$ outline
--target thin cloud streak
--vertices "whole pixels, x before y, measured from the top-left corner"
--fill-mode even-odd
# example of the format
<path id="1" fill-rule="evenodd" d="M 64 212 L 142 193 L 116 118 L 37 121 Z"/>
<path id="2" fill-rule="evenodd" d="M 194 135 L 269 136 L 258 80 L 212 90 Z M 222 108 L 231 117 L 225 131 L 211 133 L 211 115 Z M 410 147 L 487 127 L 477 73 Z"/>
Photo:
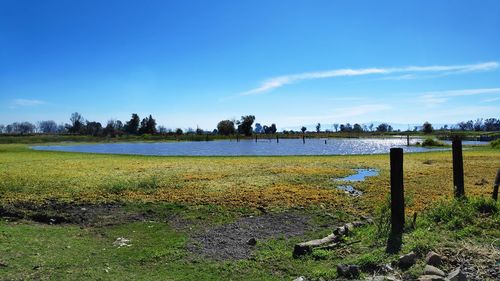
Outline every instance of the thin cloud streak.
<path id="1" fill-rule="evenodd" d="M 420 96 L 420 100 L 425 103 L 429 105 L 436 105 L 441 104 L 447 102 L 450 98 L 455 97 L 467 96 L 482 95 L 491 95 L 500 94 L 500 88 L 483 88 L 479 89 L 466 89 L 456 90 L 440 91 L 428 92 L 424 93 Z"/>
<path id="2" fill-rule="evenodd" d="M 306 80 L 322 79 L 326 78 L 354 76 L 377 75 L 395 74 L 400 73 L 409 75 L 414 73 L 433 72 L 438 72 L 446 74 L 453 74 L 492 70 L 498 68 L 500 65 L 498 62 L 485 62 L 487 63 L 470 64 L 466 65 L 422 66 L 412 66 L 397 68 L 376 68 L 354 69 L 342 69 L 294 74 L 275 77 L 265 81 L 258 87 L 239 94 L 242 96 L 260 94 L 294 83 Z"/>
<path id="3" fill-rule="evenodd" d="M 329 115 L 303 116 L 294 116 L 287 118 L 291 121 L 300 121 L 300 122 L 317 120 L 315 121 L 330 120 L 339 120 L 362 116 L 367 114 L 379 112 L 389 110 L 393 108 L 387 104 L 363 104 L 358 106 L 335 108 L 331 109 L 336 113 Z"/>
<path id="4" fill-rule="evenodd" d="M 46 102 L 40 100 L 32 99 L 13 99 L 8 107 L 11 109 L 15 109 L 19 107 L 31 107 L 46 104 Z"/>

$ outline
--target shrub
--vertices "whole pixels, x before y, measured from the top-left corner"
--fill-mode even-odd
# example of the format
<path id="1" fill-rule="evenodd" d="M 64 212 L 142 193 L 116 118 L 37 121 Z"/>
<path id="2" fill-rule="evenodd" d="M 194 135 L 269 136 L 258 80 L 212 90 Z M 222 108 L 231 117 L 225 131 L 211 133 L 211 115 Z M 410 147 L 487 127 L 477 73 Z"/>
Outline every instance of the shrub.
<path id="1" fill-rule="evenodd" d="M 496 139 L 498 140 L 491 141 L 490 144 L 492 148 L 500 149 L 500 139 Z"/>
<path id="2" fill-rule="evenodd" d="M 436 140 L 435 140 L 432 138 L 428 138 L 424 140 L 421 145 L 424 147 L 429 146 L 445 146 L 445 144 Z"/>

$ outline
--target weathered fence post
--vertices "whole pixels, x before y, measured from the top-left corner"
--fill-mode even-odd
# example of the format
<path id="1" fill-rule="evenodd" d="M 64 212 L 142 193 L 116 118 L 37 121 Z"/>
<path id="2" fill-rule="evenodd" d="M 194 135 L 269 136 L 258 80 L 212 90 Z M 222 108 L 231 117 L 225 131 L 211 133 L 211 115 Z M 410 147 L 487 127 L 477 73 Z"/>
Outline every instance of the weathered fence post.
<path id="1" fill-rule="evenodd" d="M 405 223 L 405 212 L 403 176 L 403 148 L 390 148 L 390 157 L 391 201 L 391 232 L 388 240 L 387 251 L 394 254 L 400 250 L 402 242 L 402 235 Z"/>
<path id="2" fill-rule="evenodd" d="M 279 137 L 280 136 L 276 135 L 276 142 L 279 143 Z"/>
<path id="3" fill-rule="evenodd" d="M 464 185 L 463 157 L 462 154 L 462 144 L 461 140 L 459 136 L 454 136 L 452 142 L 453 174 L 454 194 L 456 198 L 461 198 L 465 196 Z"/>
<path id="4" fill-rule="evenodd" d="M 257 144 L 258 137 L 259 136 L 255 135 L 255 141 Z"/>
<path id="5" fill-rule="evenodd" d="M 327 144 L 327 140 L 325 138 L 324 143 Z"/>
<path id="6" fill-rule="evenodd" d="M 493 192 L 492 197 L 496 202 L 498 198 L 498 191 L 500 183 L 500 169 L 498 169 L 495 180 Z"/>
<path id="7" fill-rule="evenodd" d="M 407 146 L 410 146 L 410 138 L 408 134 L 407 137 Z"/>
<path id="8" fill-rule="evenodd" d="M 237 142 L 241 141 L 239 139 L 239 135 L 236 135 L 237 141 Z"/>
<path id="9" fill-rule="evenodd" d="M 302 136 L 303 144 L 305 144 L 305 135 Z"/>

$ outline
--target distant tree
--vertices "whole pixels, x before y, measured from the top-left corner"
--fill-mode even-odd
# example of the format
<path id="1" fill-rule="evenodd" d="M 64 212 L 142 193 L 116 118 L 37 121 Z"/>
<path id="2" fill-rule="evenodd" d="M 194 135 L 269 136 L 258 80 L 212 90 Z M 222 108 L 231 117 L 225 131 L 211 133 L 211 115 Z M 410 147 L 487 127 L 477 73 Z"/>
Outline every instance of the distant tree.
<path id="1" fill-rule="evenodd" d="M 334 124 L 333 125 L 336 133 L 338 130 L 339 126 L 340 125 L 336 123 Z"/>
<path id="2" fill-rule="evenodd" d="M 93 121 L 87 121 L 85 125 L 82 130 L 83 133 L 87 135 L 97 136 L 102 135 L 103 132 L 101 123 Z"/>
<path id="3" fill-rule="evenodd" d="M 3 124 L 0 124 L 0 134 L 4 133 L 5 127 Z"/>
<path id="4" fill-rule="evenodd" d="M 246 136 L 251 136 L 252 134 L 252 125 L 255 119 L 255 116 L 253 115 L 246 115 L 248 116 L 243 116 L 242 115 L 241 120 L 238 125 L 238 133 L 243 134 Z"/>
<path id="5" fill-rule="evenodd" d="M 363 131 L 363 130 L 360 124 L 356 123 L 355 125 L 354 123 L 353 130 L 354 132 L 358 132 L 359 133 Z"/>
<path id="6" fill-rule="evenodd" d="M 392 127 L 388 124 L 386 123 L 382 123 L 378 125 L 376 129 L 377 132 L 387 132 L 392 131 Z M 388 129 L 391 127 L 391 130 Z"/>
<path id="7" fill-rule="evenodd" d="M 196 133 L 198 135 L 202 135 L 204 133 L 203 129 L 202 129 L 197 126 Z"/>
<path id="8" fill-rule="evenodd" d="M 269 129 L 271 134 L 275 134 L 277 131 L 276 123 L 275 125 L 274 123 L 272 124 L 271 125 Z"/>
<path id="9" fill-rule="evenodd" d="M 57 133 L 66 133 L 68 132 L 68 128 L 71 126 L 68 124 L 62 124 L 62 123 L 58 125 L 57 129 Z"/>
<path id="10" fill-rule="evenodd" d="M 474 129 L 474 122 L 471 120 L 470 120 L 466 122 L 461 122 L 457 124 L 460 130 L 465 131 L 470 131 Z"/>
<path id="11" fill-rule="evenodd" d="M 127 133 L 132 134 L 137 134 L 139 129 L 140 121 L 141 123 L 139 116 L 135 113 L 133 113 L 131 119 L 125 124 L 124 129 Z"/>
<path id="12" fill-rule="evenodd" d="M 319 133 L 321 132 L 321 124 L 319 123 L 317 123 L 316 128 L 316 132 Z"/>
<path id="13" fill-rule="evenodd" d="M 260 123 L 256 123 L 255 126 L 254 132 L 258 134 L 262 133 L 262 129 L 263 129 Z"/>
<path id="14" fill-rule="evenodd" d="M 105 135 L 114 136 L 118 134 L 122 134 L 123 132 L 123 125 L 121 121 L 119 120 L 109 119 L 106 126 L 103 130 L 103 134 Z"/>
<path id="15" fill-rule="evenodd" d="M 229 120 L 223 120 L 219 122 L 217 126 L 218 134 L 223 135 L 230 135 L 235 133 L 235 125 L 233 121 Z"/>
<path id="16" fill-rule="evenodd" d="M 369 126 L 369 130 L 372 131 L 373 131 L 374 125 L 372 122 Z"/>
<path id="17" fill-rule="evenodd" d="M 17 123 L 19 122 L 15 122 L 7 126 L 9 133 L 20 134 L 31 134 L 35 132 L 36 128 L 37 127 L 33 124 L 29 122 L 23 122 Z"/>
<path id="18" fill-rule="evenodd" d="M 266 125 L 264 125 L 263 128 L 263 132 L 266 134 L 270 134 L 271 132 L 270 127 Z"/>
<path id="19" fill-rule="evenodd" d="M 144 134 L 155 134 L 156 132 L 156 122 L 152 115 L 149 115 L 149 117 L 144 118 L 141 122 L 140 124 L 139 133 Z"/>
<path id="20" fill-rule="evenodd" d="M 500 131 L 500 120 L 495 118 L 489 118 L 484 120 L 484 129 L 487 131 Z"/>
<path id="21" fill-rule="evenodd" d="M 175 132 L 177 136 L 178 135 L 182 135 L 183 134 L 183 130 L 181 128 L 177 128 Z"/>
<path id="22" fill-rule="evenodd" d="M 70 119 L 71 123 L 71 127 L 69 128 L 69 132 L 72 133 L 80 133 L 82 130 L 85 122 L 83 116 L 77 112 L 73 112 L 75 113 L 72 113 Z"/>
<path id="23" fill-rule="evenodd" d="M 214 133 L 214 135 L 218 134 L 218 130 L 216 129 L 215 128 L 212 132 L 213 135 Z"/>
<path id="24" fill-rule="evenodd" d="M 474 131 L 482 131 L 483 129 L 483 120 L 482 118 L 478 118 L 474 123 Z"/>
<path id="25" fill-rule="evenodd" d="M 164 134 L 167 133 L 167 128 L 165 126 L 161 125 L 158 126 L 158 131 L 160 134 Z"/>
<path id="26" fill-rule="evenodd" d="M 302 133 L 305 133 L 307 130 L 308 129 L 304 126 L 302 126 L 301 129 Z"/>
<path id="27" fill-rule="evenodd" d="M 340 125 L 340 131 L 343 132 L 351 132 L 353 129 L 350 123 L 346 123 L 345 125 L 343 124 Z"/>
<path id="28" fill-rule="evenodd" d="M 425 122 L 422 127 L 422 131 L 426 134 L 429 134 L 433 132 L 434 130 L 432 126 L 433 125 L 428 122 Z"/>
<path id="29" fill-rule="evenodd" d="M 46 120 L 48 121 L 42 121 L 38 122 L 38 128 L 41 133 L 49 134 L 50 133 L 56 133 L 57 131 L 57 125 L 55 121 L 51 120 Z"/>

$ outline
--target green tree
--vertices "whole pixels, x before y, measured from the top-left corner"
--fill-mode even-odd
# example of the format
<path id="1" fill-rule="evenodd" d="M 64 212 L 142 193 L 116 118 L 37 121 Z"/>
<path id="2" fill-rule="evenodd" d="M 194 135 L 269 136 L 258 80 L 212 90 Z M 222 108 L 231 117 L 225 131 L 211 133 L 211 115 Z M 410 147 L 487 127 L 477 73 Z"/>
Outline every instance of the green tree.
<path id="1" fill-rule="evenodd" d="M 235 133 L 235 125 L 233 121 L 229 120 L 223 120 L 218 123 L 217 128 L 218 134 L 223 135 L 230 135 Z"/>
<path id="2" fill-rule="evenodd" d="M 137 134 L 138 132 L 139 127 L 140 123 L 140 119 L 138 115 L 135 113 L 133 113 L 131 119 L 127 122 L 126 123 L 124 127 L 125 131 L 130 134 Z"/>
<path id="3" fill-rule="evenodd" d="M 317 123 L 316 128 L 316 132 L 319 133 L 321 132 L 321 124 L 319 123 Z"/>
<path id="4" fill-rule="evenodd" d="M 305 126 L 302 126 L 301 129 L 302 133 L 305 133 L 307 129 Z"/>
<path id="5" fill-rule="evenodd" d="M 246 136 L 251 136 L 252 134 L 252 125 L 255 120 L 255 116 L 253 115 L 246 115 L 248 116 L 243 116 L 242 115 L 241 120 L 238 125 L 238 133 L 244 134 Z"/>
<path id="6" fill-rule="evenodd" d="M 69 132 L 72 133 L 79 133 L 82 131 L 84 124 L 84 119 L 82 115 L 77 112 L 73 112 L 75 113 L 72 113 L 70 119 L 71 123 L 71 127 L 69 127 Z"/>
<path id="7" fill-rule="evenodd" d="M 425 134 L 429 134 L 433 132 L 434 130 L 432 124 L 428 122 L 425 122 L 423 125 L 422 130 Z"/>

